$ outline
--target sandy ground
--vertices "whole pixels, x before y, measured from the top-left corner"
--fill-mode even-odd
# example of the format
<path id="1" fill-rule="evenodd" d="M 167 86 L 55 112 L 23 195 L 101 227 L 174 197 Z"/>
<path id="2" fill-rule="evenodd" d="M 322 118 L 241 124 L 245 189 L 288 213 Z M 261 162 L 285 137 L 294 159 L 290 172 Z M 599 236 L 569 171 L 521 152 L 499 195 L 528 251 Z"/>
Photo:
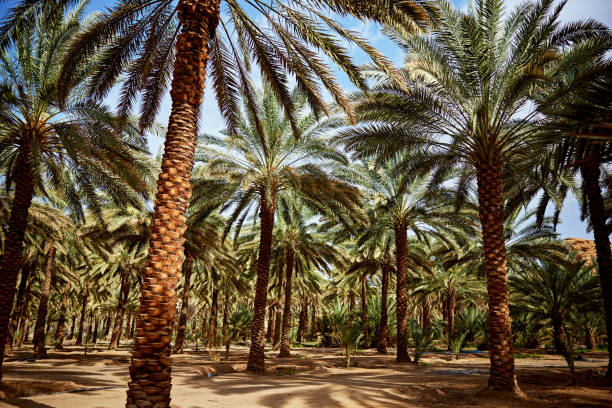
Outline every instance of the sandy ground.
<path id="1" fill-rule="evenodd" d="M 234 347 L 228 361 L 212 361 L 209 352 L 191 352 L 173 357 L 173 375 L 172 408 L 215 407 L 268 408 L 335 407 L 441 407 L 608 407 L 612 406 L 612 385 L 600 376 L 606 364 L 607 353 L 587 353 L 585 361 L 577 361 L 578 383 L 572 386 L 565 363 L 559 356 L 552 355 L 516 360 L 519 383 L 526 396 L 522 398 L 485 392 L 488 375 L 488 356 L 464 354 L 458 361 L 443 353 L 428 354 L 422 360 L 422 365 L 394 363 L 394 355 L 381 356 L 370 350 L 362 351 L 353 360 L 357 367 L 343 368 L 343 359 L 337 349 L 296 349 L 290 359 L 278 359 L 273 352 L 267 353 L 268 373 L 264 375 L 248 374 L 244 370 L 248 350 L 244 347 Z M 3 387 L 4 396 L 22 397 L 0 400 L 0 407 L 62 408 L 103 407 L 119 407 L 124 406 L 129 350 L 109 352 L 99 347 L 84 357 L 82 349 L 70 347 L 64 352 L 50 352 L 49 359 L 34 362 L 25 360 L 32 355 L 29 351 L 19 353 L 5 361 Z"/>

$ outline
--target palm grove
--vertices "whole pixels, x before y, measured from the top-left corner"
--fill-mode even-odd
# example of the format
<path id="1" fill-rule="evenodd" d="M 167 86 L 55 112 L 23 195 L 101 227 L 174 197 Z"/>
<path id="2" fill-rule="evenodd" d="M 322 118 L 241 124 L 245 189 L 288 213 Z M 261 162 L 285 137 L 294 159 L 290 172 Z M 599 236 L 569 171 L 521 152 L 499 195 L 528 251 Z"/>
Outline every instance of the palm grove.
<path id="1" fill-rule="evenodd" d="M 540 0 L 507 11 L 502 0 L 474 0 L 464 13 L 447 1 L 386 1 L 314 0 L 295 2 L 188 0 L 124 1 L 87 18 L 87 1 L 21 1 L 7 12 L 1 27 L 0 154 L 5 189 L 1 198 L 2 238 L 0 321 L 0 360 L 32 338 L 36 358 L 45 358 L 47 342 L 60 351 L 67 339 L 83 345 L 105 340 L 115 349 L 124 338 L 133 345 L 127 406 L 170 403 L 171 354 L 197 342 L 209 348 L 250 340 L 247 370 L 265 371 L 265 346 L 289 357 L 292 341 L 344 348 L 348 363 L 355 347 L 395 348 L 398 362 L 416 361 L 436 341 L 457 352 L 469 344 L 490 351 L 490 389 L 518 391 L 512 348 L 549 343 L 573 365 L 574 344 L 604 345 L 612 332 L 612 259 L 609 240 L 610 80 L 610 31 L 594 20 L 563 23 L 558 19 L 564 3 Z M 567 194 L 577 195 L 596 241 L 597 261 L 577 258 L 554 232 Z M 329 14 L 376 22 L 404 52 L 404 62 L 397 67 L 356 32 L 343 27 Z M 205 83 L 211 86 L 226 127 L 221 133 L 210 133 L 201 107 Z M 165 132 L 163 156 L 152 158 L 145 138 L 154 132 Z M 168 90 L 173 104 L 166 129 L 155 120 Z M 372 62 L 357 67 L 346 45 L 359 48 Z M 340 70 L 358 89 L 348 96 L 334 77 Z M 120 90 L 113 107 L 106 99 L 112 89 Z"/>

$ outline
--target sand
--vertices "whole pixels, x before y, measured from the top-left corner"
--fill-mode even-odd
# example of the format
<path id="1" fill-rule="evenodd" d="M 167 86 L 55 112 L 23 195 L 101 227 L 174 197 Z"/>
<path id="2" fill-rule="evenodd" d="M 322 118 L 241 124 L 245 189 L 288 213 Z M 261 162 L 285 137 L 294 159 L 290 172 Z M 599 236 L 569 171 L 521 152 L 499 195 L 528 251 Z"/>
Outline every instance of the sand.
<path id="1" fill-rule="evenodd" d="M 207 351 L 190 352 L 173 357 L 172 408 L 214 407 L 269 408 L 336 407 L 475 407 L 612 407 L 612 384 L 601 377 L 608 353 L 586 353 L 586 361 L 577 361 L 578 383 L 572 386 L 565 363 L 559 356 L 542 354 L 541 358 L 516 359 L 519 384 L 527 396 L 523 398 L 485 391 L 488 375 L 488 359 L 486 355 L 462 355 L 459 361 L 444 353 L 427 354 L 422 360 L 422 365 L 394 363 L 394 355 L 381 356 L 371 349 L 361 352 L 353 360 L 357 367 L 344 368 L 339 349 L 294 349 L 292 358 L 278 359 L 273 352 L 267 353 L 268 374 L 262 375 L 244 373 L 248 349 L 243 347 L 232 348 L 229 361 L 214 361 L 223 355 L 212 357 Z M 125 391 L 128 378 L 129 349 L 110 352 L 98 347 L 84 356 L 81 348 L 70 347 L 64 352 L 50 351 L 48 359 L 34 362 L 23 360 L 31 356 L 31 350 L 18 353 L 5 361 L 2 389 L 6 399 L 0 401 L 0 407 L 64 408 L 101 407 L 122 407 L 125 403 Z"/>

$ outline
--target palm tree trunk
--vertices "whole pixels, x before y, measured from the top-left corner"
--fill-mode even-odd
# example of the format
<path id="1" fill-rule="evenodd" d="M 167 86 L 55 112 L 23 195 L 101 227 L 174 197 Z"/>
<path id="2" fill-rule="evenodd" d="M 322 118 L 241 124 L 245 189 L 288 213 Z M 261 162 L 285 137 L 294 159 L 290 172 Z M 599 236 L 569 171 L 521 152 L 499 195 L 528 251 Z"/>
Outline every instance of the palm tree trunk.
<path id="1" fill-rule="evenodd" d="M 110 309 L 109 311 L 108 309 L 106 316 L 103 329 L 104 338 L 106 339 L 107 338 L 109 333 L 110 333 L 110 327 L 112 318 Z"/>
<path id="2" fill-rule="evenodd" d="M 79 322 L 77 338 L 75 344 L 76 345 L 82 345 L 84 331 L 84 327 L 86 316 L 86 312 L 88 297 L 88 285 L 85 285 L 82 300 L 82 305 Z"/>
<path id="3" fill-rule="evenodd" d="M 131 322 L 132 318 L 132 313 L 130 312 L 126 312 L 127 317 L 125 327 L 123 333 L 123 335 L 124 339 L 128 340 L 130 337 Z"/>
<path id="4" fill-rule="evenodd" d="M 285 288 L 284 307 L 281 330 L 281 342 L 279 356 L 282 358 L 290 356 L 290 335 L 291 313 L 291 303 L 293 270 L 295 261 L 295 253 L 293 247 L 290 247 L 287 252 L 286 259 L 286 281 Z"/>
<path id="5" fill-rule="evenodd" d="M 444 337 L 448 337 L 448 323 L 449 319 L 448 312 L 448 298 L 447 296 L 443 296 L 442 303 L 443 324 L 443 335 Z"/>
<path id="6" fill-rule="evenodd" d="M 407 237 L 407 228 L 402 224 L 395 226 L 396 267 L 396 303 L 397 325 L 397 362 L 409 362 L 411 361 L 407 348 L 408 344 L 407 323 L 407 278 L 406 273 Z"/>
<path id="7" fill-rule="evenodd" d="M 597 344 L 596 339 L 595 332 L 596 331 L 591 328 L 587 328 L 586 331 L 586 348 L 590 350 L 596 350 L 596 346 Z"/>
<path id="8" fill-rule="evenodd" d="M 316 319 L 316 309 L 314 304 L 311 304 L 311 312 L 310 331 L 308 337 L 311 341 L 315 339 L 316 334 L 317 330 Z"/>
<path id="9" fill-rule="evenodd" d="M 27 312 L 29 304 L 31 291 L 31 287 L 34 279 L 29 279 L 26 289 L 24 293 L 24 299 L 21 306 L 19 322 L 18 331 L 19 333 L 17 339 L 17 348 L 21 348 L 24 344 L 26 331 L 25 331 L 27 319 Z"/>
<path id="10" fill-rule="evenodd" d="M 26 268 L 22 266 L 21 273 L 20 282 L 14 306 L 12 312 L 7 334 L 7 341 L 5 347 L 5 355 L 10 355 L 12 351 L 14 335 L 19 323 L 19 319 L 21 315 L 23 303 L 24 303 L 24 296 L 28 282 L 28 279 L 30 275 L 30 268 Z"/>
<path id="11" fill-rule="evenodd" d="M 504 205 L 501 164 L 495 161 L 495 165 L 480 162 L 477 167 L 478 197 L 479 205 L 479 216 L 481 224 L 489 306 L 490 356 L 491 365 L 490 369 L 489 388 L 497 390 L 514 391 L 518 390 L 514 367 L 507 278 L 507 264 L 504 231 Z"/>
<path id="12" fill-rule="evenodd" d="M 35 354 L 33 358 L 37 359 L 46 358 L 47 354 L 45 343 L 46 337 L 45 326 L 47 318 L 48 302 L 53 271 L 56 249 L 53 244 L 49 244 L 45 265 L 45 272 L 43 286 L 40 296 L 40 300 L 37 314 L 37 318 L 34 331 L 34 337 L 33 341 Z"/>
<path id="13" fill-rule="evenodd" d="M 218 288 L 215 287 L 213 290 L 212 303 L 211 307 L 211 311 L 208 328 L 208 340 L 207 347 L 211 348 L 216 346 L 216 341 L 217 321 L 218 315 L 217 317 L 218 309 Z"/>
<path id="14" fill-rule="evenodd" d="M 228 334 L 227 325 L 228 325 L 229 311 L 230 294 L 228 289 L 226 286 L 224 293 L 223 315 L 222 330 L 222 334 L 225 339 Z"/>
<path id="15" fill-rule="evenodd" d="M 279 277 L 278 293 L 278 297 L 276 309 L 275 314 L 275 321 L 273 337 L 273 349 L 276 350 L 280 348 L 281 331 L 282 317 L 282 309 L 281 307 L 282 303 L 282 299 L 284 284 L 284 266 L 280 266 Z"/>
<path id="16" fill-rule="evenodd" d="M 447 300 L 447 306 L 448 308 L 447 312 L 448 316 L 448 335 L 452 337 L 454 335 L 455 321 L 455 305 L 456 301 L 455 296 L 455 289 L 450 289 Z"/>
<path id="17" fill-rule="evenodd" d="M 590 219 L 593 230 L 597 256 L 598 272 L 603 298 L 606 323 L 607 338 L 612 340 L 612 252 L 610 246 L 609 231 L 606 223 L 606 219 L 604 203 L 599 182 L 600 174 L 600 165 L 599 160 L 591 160 L 584 163 L 580 166 L 582 176 L 584 182 Z M 612 378 L 612 356 L 610 354 L 608 364 L 607 377 Z"/>
<path id="18" fill-rule="evenodd" d="M 553 314 L 552 320 L 553 330 L 553 340 L 556 352 L 560 354 L 563 354 L 565 350 L 565 345 L 563 331 L 563 320 L 559 312 Z"/>
<path id="19" fill-rule="evenodd" d="M 349 294 L 349 311 L 351 312 L 354 310 L 355 306 L 355 293 L 351 290 Z"/>
<path id="20" fill-rule="evenodd" d="M 72 340 L 74 338 L 74 334 L 76 323 L 77 317 L 75 316 L 70 320 L 72 320 L 71 324 L 71 328 L 68 336 L 68 340 Z"/>
<path id="21" fill-rule="evenodd" d="M 274 330 L 273 330 L 275 323 L 275 306 L 271 304 L 268 308 L 267 328 L 266 333 L 266 341 L 267 343 L 271 343 Z"/>
<path id="22" fill-rule="evenodd" d="M 382 354 L 387 354 L 387 334 L 388 312 L 387 308 L 388 286 L 389 275 L 390 269 L 390 265 L 386 264 L 382 264 L 382 277 L 381 300 L 381 312 L 378 332 L 377 339 L 377 351 Z"/>
<path id="23" fill-rule="evenodd" d="M 367 280 L 365 274 L 361 280 L 361 307 L 363 338 L 363 344 L 367 346 L 369 345 L 368 338 L 369 336 L 367 322 Z"/>
<path id="24" fill-rule="evenodd" d="M 112 350 L 116 350 L 119 344 L 125 312 L 125 309 L 129 294 L 129 270 L 125 268 L 121 270 L 121 284 L 117 304 L 114 323 L 111 338 L 108 349 Z"/>
<path id="25" fill-rule="evenodd" d="M 178 322 L 177 335 L 173 352 L 178 354 L 182 354 L 186 335 L 187 315 L 189 304 L 189 296 L 191 276 L 194 262 L 194 258 L 188 255 L 183 265 L 184 283 L 182 297 L 181 309 Z"/>
<path id="26" fill-rule="evenodd" d="M 70 283 L 66 282 L 64 289 L 57 326 L 55 337 L 55 350 L 63 350 L 63 343 L 65 335 L 65 330 L 66 314 L 67 304 L 70 287 Z"/>
<path id="27" fill-rule="evenodd" d="M 92 342 L 93 345 L 97 344 L 99 329 L 99 325 L 100 319 L 96 312 L 95 316 L 93 333 Z"/>
<path id="28" fill-rule="evenodd" d="M 251 330 L 251 345 L 247 365 L 247 370 L 255 372 L 261 372 L 265 371 L 264 336 L 265 311 L 267 304 L 267 296 L 269 277 L 269 267 L 271 255 L 274 221 L 274 216 L 276 204 L 276 198 L 273 194 L 268 201 L 267 192 L 261 190 L 260 217 L 261 228 L 259 248 L 257 264 L 257 276 L 253 309 L 253 320 Z"/>
<path id="29" fill-rule="evenodd" d="M 424 295 L 422 302 L 422 329 L 424 333 L 430 333 L 432 324 L 431 321 L 431 305 L 430 300 L 428 295 Z"/>
<path id="30" fill-rule="evenodd" d="M 186 228 L 185 215 L 191 194 L 190 180 L 196 143 L 197 126 L 205 85 L 210 35 L 215 32 L 220 17 L 219 0 L 179 0 L 177 7 L 179 20 L 182 26 L 176 41 L 176 53 L 171 90 L 172 107 L 165 140 L 165 147 L 159 179 L 151 228 L 150 248 L 145 265 L 144 279 L 141 288 L 141 304 L 130 368 L 130 378 L 126 407 L 131 408 L 150 405 L 169 406 L 171 385 L 171 342 L 176 316 L 175 288 L 179 279 L 183 261 L 183 235 Z"/>
<path id="31" fill-rule="evenodd" d="M 296 342 L 298 343 L 302 343 L 302 336 L 305 331 L 305 327 L 307 324 L 307 305 L 306 300 L 303 300 L 301 306 L 298 324 L 298 327 L 296 335 Z"/>
<path id="32" fill-rule="evenodd" d="M 22 263 L 23 241 L 27 224 L 28 212 L 31 205 L 34 191 L 34 185 L 30 168 L 28 163 L 30 151 L 26 148 L 22 148 L 17 158 L 15 191 L 8 226 L 8 231 L 5 237 L 4 252 L 0 260 L 0 272 L 3 276 L 0 280 L 0 381 L 2 377 L 2 367 L 4 356 L 5 345 L 7 341 L 8 328 L 15 295 L 15 290 L 18 273 Z"/>
<path id="33" fill-rule="evenodd" d="M 95 310 L 91 310 L 90 313 L 89 318 L 89 322 L 87 330 L 86 343 L 87 344 L 88 344 L 91 342 L 93 329 L 93 323 L 95 312 Z"/>

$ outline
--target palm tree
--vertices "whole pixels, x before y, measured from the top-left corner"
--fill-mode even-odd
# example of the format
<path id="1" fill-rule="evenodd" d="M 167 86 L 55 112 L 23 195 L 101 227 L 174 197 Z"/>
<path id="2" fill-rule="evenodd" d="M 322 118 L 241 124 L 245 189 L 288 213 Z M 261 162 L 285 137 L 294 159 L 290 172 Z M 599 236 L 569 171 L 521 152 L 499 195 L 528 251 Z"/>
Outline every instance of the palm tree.
<path id="1" fill-rule="evenodd" d="M 534 152 L 533 138 L 538 129 L 536 125 L 537 111 L 527 103 L 534 94 L 533 90 L 550 84 L 565 67 L 580 63 L 584 53 L 563 52 L 562 48 L 582 40 L 598 36 L 607 29 L 600 24 L 589 22 L 558 26 L 559 8 L 553 10 L 553 0 L 546 0 L 521 5 L 504 16 L 503 0 L 476 1 L 466 13 L 456 10 L 448 0 L 441 0 L 437 28 L 428 38 L 397 31 L 393 36 L 409 53 L 403 72 L 411 92 L 406 92 L 384 73 L 373 73 L 378 80 L 371 92 L 362 96 L 356 108 L 359 120 L 366 121 L 358 128 L 347 131 L 343 138 L 349 148 L 357 150 L 363 155 L 377 155 L 381 160 L 403 150 L 417 151 L 424 149 L 423 160 L 412 160 L 403 167 L 406 172 L 439 166 L 440 175 L 460 167 L 456 175 L 459 206 L 476 178 L 489 301 L 491 352 L 490 389 L 517 390 L 512 351 L 507 282 L 507 262 L 503 226 L 504 218 L 504 188 L 523 185 L 527 174 L 531 174 L 538 160 Z"/>
<path id="2" fill-rule="evenodd" d="M 294 139 L 290 121 L 283 115 L 272 91 L 268 89 L 260 96 L 261 115 L 257 119 L 261 124 L 261 129 L 256 124 L 252 114 L 242 118 L 239 133 L 222 139 L 214 136 L 204 136 L 210 146 L 201 150 L 203 161 L 207 161 L 210 174 L 216 175 L 234 186 L 234 195 L 226 207 L 234 206 L 225 231 L 236 225 L 234 235 L 238 235 L 244 221 L 252 212 L 253 207 L 258 207 L 260 226 L 260 235 L 257 262 L 257 280 L 255 288 L 253 324 L 251 334 L 251 345 L 248 364 L 248 370 L 259 371 L 264 370 L 264 325 L 273 237 L 274 220 L 277 206 L 282 209 L 289 193 L 299 197 L 304 205 L 316 213 L 332 213 L 340 211 L 350 211 L 358 217 L 361 213 L 359 206 L 361 196 L 357 189 L 342 180 L 336 170 L 347 164 L 347 160 L 342 153 L 330 147 L 324 136 L 325 132 L 340 123 L 338 119 L 319 121 L 312 112 L 306 112 L 305 98 L 296 91 L 292 96 L 295 104 L 301 107 L 299 122 L 300 139 Z M 215 144 L 222 149 L 214 149 Z M 293 272 L 287 271 L 287 277 Z"/>
<path id="3" fill-rule="evenodd" d="M 119 131 L 118 122 L 105 106 L 86 100 L 79 88 L 82 84 L 82 75 L 77 75 L 78 80 L 61 105 L 55 90 L 61 61 L 68 42 L 80 29 L 85 2 L 78 7 L 67 15 L 66 7 L 53 15 L 43 15 L 38 23 L 33 21 L 14 32 L 10 40 L 16 45 L 0 56 L 0 84 L 4 91 L 0 121 L 0 167 L 3 171 L 7 190 L 14 185 L 13 202 L 4 252 L 0 261 L 0 269 L 4 277 L 0 285 L 0 367 L 3 360 L 3 353 L 18 273 L 22 258 L 22 249 L 29 211 L 35 193 L 45 197 L 49 185 L 56 188 L 69 202 L 70 210 L 83 217 L 82 200 L 94 211 L 99 208 L 94 191 L 102 189 L 112 192 L 113 199 L 118 203 L 136 201 L 137 197 L 126 185 L 141 192 L 148 189 L 141 176 L 149 172 L 143 158 L 134 153 L 136 148 L 144 153 L 144 141 Z M 68 167 L 71 173 L 63 172 Z"/>
<path id="4" fill-rule="evenodd" d="M 378 241 L 390 230 L 394 231 L 395 253 L 396 287 L 397 362 L 411 361 L 407 351 L 408 343 L 408 335 L 406 323 L 408 302 L 407 297 L 407 266 L 409 250 L 407 234 L 409 230 L 420 240 L 427 240 L 429 236 L 439 236 L 441 231 L 448 230 L 456 226 L 456 221 L 449 217 L 449 206 L 445 197 L 446 193 L 442 189 L 431 188 L 430 175 L 412 177 L 405 175 L 397 177 L 395 173 L 396 166 L 407 158 L 403 156 L 399 156 L 380 165 L 369 161 L 359 166 L 359 173 L 364 175 L 361 185 L 367 185 L 375 203 L 376 222 L 371 225 L 367 233 L 362 239 Z"/>
<path id="5" fill-rule="evenodd" d="M 567 349 L 574 346 L 564 337 L 570 320 L 577 312 L 600 311 L 600 291 L 597 277 L 593 275 L 591 267 L 581 262 L 566 262 L 562 264 L 542 263 L 535 263 L 519 272 L 510 275 L 511 291 L 513 298 L 513 303 L 517 308 L 532 313 L 535 318 L 549 321 L 552 325 L 553 340 L 556 351 L 566 357 L 573 359 L 573 351 Z M 569 364 L 573 374 L 573 361 Z"/>
<path id="6" fill-rule="evenodd" d="M 339 262 L 340 255 L 334 246 L 330 244 L 328 237 L 317 230 L 318 224 L 313 212 L 298 200 L 288 199 L 280 201 L 279 215 L 274 238 L 272 257 L 279 264 L 284 265 L 285 280 L 284 307 L 280 331 L 280 350 L 279 357 L 290 357 L 290 334 L 292 290 L 294 283 L 313 295 L 320 291 L 320 275 L 313 270 L 328 271 L 329 265 Z"/>
<path id="7" fill-rule="evenodd" d="M 220 109 L 230 133 L 238 132 L 240 93 L 247 95 L 249 113 L 262 134 L 254 91 L 249 78 L 251 60 L 261 68 L 262 77 L 282 104 L 295 135 L 299 127 L 291 101 L 287 74 L 291 75 L 308 97 L 309 102 L 316 113 L 330 113 L 318 86 L 322 83 L 339 105 L 351 112 L 350 104 L 317 52 L 321 50 L 346 72 L 351 79 L 363 88 L 367 85 L 333 33 L 363 48 L 382 69 L 395 76 L 392 65 L 362 38 L 344 29 L 326 14 L 330 11 L 355 14 L 359 17 L 403 23 L 409 29 L 428 26 L 428 8 L 413 0 L 398 5 L 386 0 L 383 7 L 372 7 L 348 0 L 311 0 L 300 2 L 284 1 L 271 4 L 264 0 L 244 1 L 199 0 L 153 0 L 123 2 L 106 12 L 71 44 L 62 75 L 63 82 L 68 85 L 81 64 L 102 48 L 97 71 L 90 80 L 90 94 L 101 98 L 110 90 L 121 72 L 128 71 L 122 91 L 121 113 L 129 113 L 134 100 L 142 93 L 140 128 L 146 128 L 154 119 L 171 78 L 170 92 L 173 107 L 169 118 L 152 226 L 150 255 L 147 259 L 145 283 L 142 289 L 143 306 L 148 301 L 154 310 L 164 309 L 162 325 L 154 313 L 141 313 L 131 371 L 132 385 L 128 394 L 128 405 L 154 398 L 142 389 L 151 376 L 144 366 L 158 365 L 155 382 L 163 398 L 162 404 L 167 404 L 170 392 L 170 332 L 175 313 L 174 291 L 182 266 L 182 237 L 185 227 L 185 215 L 191 194 L 190 179 L 196 143 L 196 135 L 208 66 Z M 264 18 L 267 28 L 257 23 L 259 17 Z M 153 350 L 145 344 L 155 343 Z M 171 235 L 170 243 L 163 239 Z"/>

